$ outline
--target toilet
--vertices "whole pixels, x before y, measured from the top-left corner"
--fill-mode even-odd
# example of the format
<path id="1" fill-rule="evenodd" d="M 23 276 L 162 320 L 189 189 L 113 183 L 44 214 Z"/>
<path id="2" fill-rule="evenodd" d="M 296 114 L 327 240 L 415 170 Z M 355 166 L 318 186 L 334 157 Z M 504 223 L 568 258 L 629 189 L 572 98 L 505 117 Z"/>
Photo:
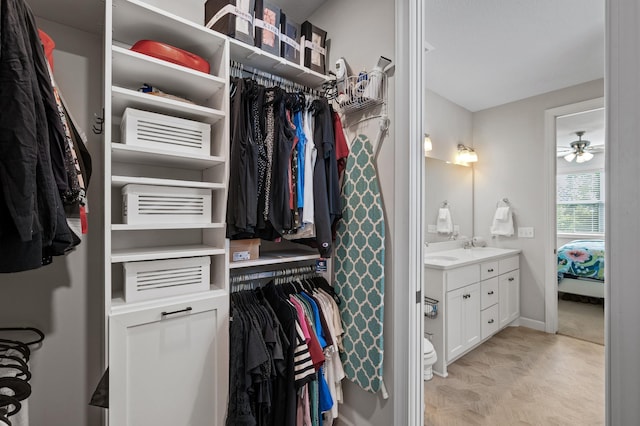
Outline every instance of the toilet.
<path id="1" fill-rule="evenodd" d="M 431 380 L 433 376 L 432 368 L 433 364 L 437 361 L 437 355 L 435 350 L 431 342 L 428 338 L 423 338 L 423 381 Z"/>

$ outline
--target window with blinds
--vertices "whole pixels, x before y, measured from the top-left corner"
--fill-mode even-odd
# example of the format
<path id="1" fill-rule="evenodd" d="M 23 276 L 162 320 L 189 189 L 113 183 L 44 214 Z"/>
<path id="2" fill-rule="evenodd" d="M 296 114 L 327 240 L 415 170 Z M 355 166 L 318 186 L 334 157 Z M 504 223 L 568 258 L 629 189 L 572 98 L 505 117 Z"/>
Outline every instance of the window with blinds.
<path id="1" fill-rule="evenodd" d="M 604 234 L 604 204 L 605 200 L 604 187 L 604 171 L 595 171 L 561 174 L 557 175 L 557 232 L 575 234 Z"/>

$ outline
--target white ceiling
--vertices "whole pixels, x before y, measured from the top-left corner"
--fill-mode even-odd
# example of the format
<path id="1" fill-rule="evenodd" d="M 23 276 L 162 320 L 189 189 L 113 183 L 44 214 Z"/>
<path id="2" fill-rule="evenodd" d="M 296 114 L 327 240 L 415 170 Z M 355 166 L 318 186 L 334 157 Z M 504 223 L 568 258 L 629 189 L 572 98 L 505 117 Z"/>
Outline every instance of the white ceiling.
<path id="1" fill-rule="evenodd" d="M 435 48 L 426 55 L 426 84 L 429 89 L 472 112 L 604 77 L 604 0 L 426 0 L 426 41 Z"/>

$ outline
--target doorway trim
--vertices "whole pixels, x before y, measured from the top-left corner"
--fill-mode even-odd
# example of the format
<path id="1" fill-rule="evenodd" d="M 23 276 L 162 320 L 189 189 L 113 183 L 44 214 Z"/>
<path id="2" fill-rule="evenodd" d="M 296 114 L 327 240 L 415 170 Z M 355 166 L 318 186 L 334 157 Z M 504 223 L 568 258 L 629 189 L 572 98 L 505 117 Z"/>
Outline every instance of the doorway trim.
<path id="1" fill-rule="evenodd" d="M 545 332 L 550 333 L 556 333 L 558 329 L 557 276 L 557 267 L 556 250 L 557 240 L 556 215 L 556 121 L 558 117 L 601 109 L 605 107 L 605 100 L 603 96 L 594 99 L 545 110 L 545 184 L 546 190 L 545 239 Z"/>

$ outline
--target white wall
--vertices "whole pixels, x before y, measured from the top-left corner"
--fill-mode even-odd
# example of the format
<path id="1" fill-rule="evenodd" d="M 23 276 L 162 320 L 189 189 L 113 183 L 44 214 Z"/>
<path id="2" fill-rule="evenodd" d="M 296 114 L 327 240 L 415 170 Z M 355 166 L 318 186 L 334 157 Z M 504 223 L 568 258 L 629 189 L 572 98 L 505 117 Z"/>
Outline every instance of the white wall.
<path id="1" fill-rule="evenodd" d="M 520 269 L 521 283 L 521 316 L 527 319 L 544 322 L 545 317 L 544 294 L 544 249 L 543 227 L 547 198 L 544 171 L 544 110 L 604 96 L 604 80 L 597 80 L 576 86 L 552 92 L 478 112 L 473 114 L 473 144 L 480 159 L 474 167 L 475 200 L 474 213 L 474 229 L 476 235 L 484 236 L 493 246 L 522 249 Z M 519 239 L 515 236 L 491 239 L 489 230 L 498 199 L 509 198 L 515 214 L 514 225 L 534 227 L 535 239 Z"/>
<path id="2" fill-rule="evenodd" d="M 394 268 L 408 248 L 392 247 L 392 238 L 394 237 L 395 205 L 394 187 L 396 178 L 394 165 L 396 144 L 401 143 L 393 138 L 396 121 L 394 114 L 394 78 L 389 78 L 388 107 L 391 126 L 381 146 L 377 163 L 380 188 L 384 205 L 386 226 L 385 279 L 385 322 L 383 331 L 385 344 L 384 367 L 384 382 L 391 396 L 388 400 L 382 399 L 381 395 L 368 393 L 347 380 L 343 382 L 345 394 L 345 404 L 340 407 L 341 419 L 340 424 L 353 425 L 378 425 L 385 426 L 393 424 L 394 377 L 392 368 L 395 351 L 392 345 L 394 316 L 393 299 L 396 291 L 401 291 L 401 285 L 393 282 Z M 329 56 L 326 66 L 335 71 L 335 62 L 337 58 L 344 57 L 352 71 L 356 73 L 363 69 L 372 70 L 380 55 L 395 60 L 395 6 L 393 1 L 377 0 L 355 0 L 349 1 L 327 0 L 308 20 L 328 32 Z M 358 134 L 366 134 L 371 141 L 375 139 L 379 121 L 373 119 L 360 125 L 349 128 L 347 133 L 349 142 Z"/>
<path id="3" fill-rule="evenodd" d="M 638 258 L 637 249 L 640 236 L 640 169 L 637 164 L 640 157 L 640 145 L 637 140 L 640 130 L 640 6 L 636 0 L 607 0 L 606 39 L 606 84 L 607 172 L 607 212 L 606 227 L 607 241 L 605 282 L 611 283 L 607 288 L 605 309 L 608 316 L 606 323 L 607 332 L 606 351 L 607 424 L 612 426 L 637 424 L 640 417 L 640 405 L 637 400 L 640 393 L 640 370 L 637 363 L 640 358 L 640 310 L 638 306 L 640 299 L 637 268 Z"/>
<path id="4" fill-rule="evenodd" d="M 102 261 L 101 204 L 101 139 L 91 132 L 93 113 L 101 111 L 102 63 L 101 37 L 40 19 L 37 24 L 55 40 L 57 46 L 54 52 L 55 77 L 72 113 L 89 138 L 88 146 L 93 160 L 93 175 L 89 190 L 89 234 L 83 237 L 83 242 L 75 251 L 65 257 L 55 258 L 52 264 L 37 270 L 13 274 L 0 275 L 0 326 L 34 326 L 43 330 L 46 335 L 42 348 L 36 351 L 31 358 L 32 394 L 29 400 L 30 425 L 98 425 L 100 420 L 100 409 L 87 406 L 89 399 L 101 375 L 102 337 L 102 290 L 101 265 Z"/>
<path id="5" fill-rule="evenodd" d="M 428 153 L 428 157 L 435 158 L 446 161 L 454 162 L 457 152 L 457 145 L 461 143 L 468 146 L 473 146 L 473 116 L 470 111 L 458 105 L 430 90 L 425 89 L 425 121 L 424 126 L 425 132 L 429 134 L 433 145 L 433 150 Z"/>

